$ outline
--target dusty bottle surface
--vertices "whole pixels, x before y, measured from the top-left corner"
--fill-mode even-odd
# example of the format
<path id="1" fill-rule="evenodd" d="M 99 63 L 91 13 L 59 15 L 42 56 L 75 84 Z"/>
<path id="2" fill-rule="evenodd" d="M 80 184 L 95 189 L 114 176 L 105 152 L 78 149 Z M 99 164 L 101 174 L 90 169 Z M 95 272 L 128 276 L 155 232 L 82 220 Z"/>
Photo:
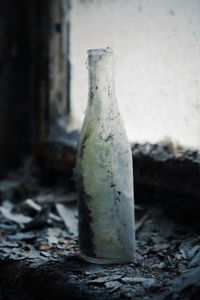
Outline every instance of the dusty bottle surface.
<path id="1" fill-rule="evenodd" d="M 88 103 L 78 145 L 76 168 L 75 169 L 78 195 L 79 199 L 78 203 L 79 217 L 79 235 L 80 251 L 82 258 L 90 262 L 99 263 L 122 263 L 130 261 L 134 255 L 135 239 L 134 216 L 133 175 L 132 166 L 132 156 L 130 146 L 121 119 L 118 109 L 114 90 L 113 61 L 113 54 L 110 48 L 104 49 L 96 49 L 88 50 L 89 92 Z"/>

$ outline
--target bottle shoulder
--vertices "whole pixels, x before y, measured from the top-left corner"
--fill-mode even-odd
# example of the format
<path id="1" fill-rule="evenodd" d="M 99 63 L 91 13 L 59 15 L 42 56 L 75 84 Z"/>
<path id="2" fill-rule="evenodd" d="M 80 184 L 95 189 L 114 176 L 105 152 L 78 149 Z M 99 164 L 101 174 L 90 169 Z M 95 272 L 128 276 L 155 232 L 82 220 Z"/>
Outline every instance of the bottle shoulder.
<path id="1" fill-rule="evenodd" d="M 121 117 L 119 113 L 115 113 L 111 112 L 103 116 L 89 116 L 86 114 L 81 130 L 80 137 L 81 140 L 85 135 L 87 136 L 92 134 L 94 135 L 98 135 L 102 136 L 103 139 L 107 139 L 110 135 L 117 137 L 125 135 L 124 136 L 127 138 L 125 129 Z"/>
<path id="2" fill-rule="evenodd" d="M 112 118 L 105 118 L 107 119 L 101 118 L 97 119 L 85 120 L 80 134 L 80 138 L 78 146 L 78 152 L 82 154 L 87 148 L 89 152 L 102 151 L 114 152 L 123 154 L 128 152 L 130 156 L 130 144 L 127 137 L 120 115 L 116 116 L 118 117 Z"/>

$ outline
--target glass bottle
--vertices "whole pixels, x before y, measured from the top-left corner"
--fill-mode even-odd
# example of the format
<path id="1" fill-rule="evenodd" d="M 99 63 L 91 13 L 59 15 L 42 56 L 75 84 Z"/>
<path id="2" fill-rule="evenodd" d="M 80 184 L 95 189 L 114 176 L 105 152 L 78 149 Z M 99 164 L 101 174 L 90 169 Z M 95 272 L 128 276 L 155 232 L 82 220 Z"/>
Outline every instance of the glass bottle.
<path id="1" fill-rule="evenodd" d="M 89 92 L 88 103 L 78 145 L 76 166 L 75 170 L 78 194 L 79 228 L 80 256 L 85 260 L 90 262 L 102 264 L 117 263 L 124 263 L 132 260 L 134 255 L 135 237 L 133 181 L 132 158 L 131 149 L 120 116 L 117 105 L 114 88 L 114 77 L 113 70 L 114 64 L 112 51 L 109 47 L 105 49 L 94 49 L 88 50 L 88 59 L 87 61 L 89 73 Z"/>

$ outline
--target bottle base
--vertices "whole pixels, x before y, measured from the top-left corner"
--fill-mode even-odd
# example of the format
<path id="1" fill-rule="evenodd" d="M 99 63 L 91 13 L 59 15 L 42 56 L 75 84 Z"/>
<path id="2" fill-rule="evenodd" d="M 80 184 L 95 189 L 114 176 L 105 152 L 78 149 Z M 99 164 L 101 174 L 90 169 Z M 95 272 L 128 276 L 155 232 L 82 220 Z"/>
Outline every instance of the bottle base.
<path id="1" fill-rule="evenodd" d="M 128 263 L 132 261 L 134 257 L 133 257 L 129 259 L 126 258 L 122 259 L 121 257 L 117 258 L 98 258 L 90 257 L 82 253 L 80 253 L 80 257 L 87 262 L 97 264 L 121 264 Z"/>

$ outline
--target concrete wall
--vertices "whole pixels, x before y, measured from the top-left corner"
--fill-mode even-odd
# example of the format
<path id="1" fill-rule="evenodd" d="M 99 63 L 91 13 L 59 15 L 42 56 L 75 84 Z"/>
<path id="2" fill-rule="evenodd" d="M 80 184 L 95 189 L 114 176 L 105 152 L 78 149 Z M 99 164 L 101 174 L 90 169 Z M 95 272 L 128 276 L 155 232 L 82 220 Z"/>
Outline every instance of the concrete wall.
<path id="1" fill-rule="evenodd" d="M 166 138 L 185 146 L 190 147 L 200 148 L 200 0 L 194 0 L 77 0 L 73 0 L 71 14 L 71 42 L 72 84 L 71 96 L 72 102 L 72 113 L 82 122 L 87 100 L 87 70 L 85 66 L 87 49 L 111 46 L 114 50 L 116 63 L 116 91 L 120 109 L 130 140 L 136 142 L 157 142 Z"/>

